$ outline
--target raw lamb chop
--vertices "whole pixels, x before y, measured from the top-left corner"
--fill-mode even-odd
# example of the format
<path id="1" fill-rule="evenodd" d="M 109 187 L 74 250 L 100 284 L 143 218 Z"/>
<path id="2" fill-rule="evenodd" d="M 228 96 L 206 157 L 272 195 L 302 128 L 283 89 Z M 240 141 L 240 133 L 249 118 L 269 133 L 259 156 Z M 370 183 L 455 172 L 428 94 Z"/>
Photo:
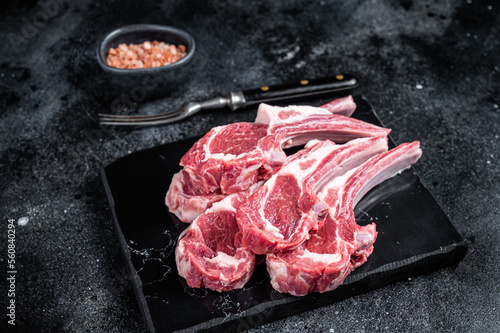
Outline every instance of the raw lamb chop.
<path id="1" fill-rule="evenodd" d="M 286 155 L 282 149 L 303 144 L 311 139 L 329 139 L 339 143 L 348 141 L 354 138 L 364 137 L 387 136 L 390 130 L 337 114 L 332 114 L 325 109 L 305 106 L 273 107 L 262 103 L 259 108 L 255 123 L 235 123 L 214 128 L 198 141 L 182 158 L 180 163 L 191 178 L 191 183 L 196 189 L 205 193 L 209 193 L 219 190 L 226 194 L 242 191 L 261 179 L 267 179 L 283 165 L 286 159 Z M 347 103 L 343 103 L 341 108 L 348 108 Z"/>
<path id="2" fill-rule="evenodd" d="M 216 202 L 218 202 L 225 198 L 228 195 L 222 194 L 219 190 L 208 194 L 198 190 L 193 186 L 191 184 L 191 178 L 183 169 L 174 175 L 166 195 L 165 202 L 171 213 L 175 214 L 180 221 L 187 223 L 191 223 L 197 217 L 202 214 Z"/>
<path id="3" fill-rule="evenodd" d="M 369 158 L 375 155 L 387 150 L 387 136 L 353 140 L 343 145 L 336 145 L 327 140 L 316 144 L 294 155 L 288 162 L 245 202 L 241 204 L 237 212 L 237 222 L 243 235 L 243 245 L 248 247 L 256 254 L 272 253 L 290 250 L 296 248 L 308 238 L 310 230 L 317 230 L 325 218 L 327 207 L 315 194 L 330 180 L 361 164 Z"/>
<path id="4" fill-rule="evenodd" d="M 364 263 L 372 252 L 377 233 L 373 224 L 362 227 L 356 224 L 353 209 L 359 200 L 373 187 L 409 167 L 419 159 L 421 152 L 418 141 L 401 145 L 387 152 L 375 156 L 360 166 L 335 179 L 324 188 L 318 196 L 330 207 L 328 215 L 323 226 L 306 241 L 293 251 L 272 254 L 268 254 L 266 260 L 272 286 L 278 291 L 298 296 L 304 295 L 310 292 L 326 292 L 334 289 L 340 285 L 351 271 Z"/>
<path id="5" fill-rule="evenodd" d="M 205 212 L 196 218 L 187 229 L 183 231 L 179 237 L 175 252 L 176 263 L 179 275 L 185 278 L 188 285 L 194 288 L 206 287 L 219 292 L 242 288 L 250 278 L 253 272 L 256 258 L 255 254 L 241 244 L 241 235 L 235 217 L 237 207 L 254 191 L 262 185 L 262 183 L 256 183 L 248 191 L 231 194 L 215 204 Z"/>

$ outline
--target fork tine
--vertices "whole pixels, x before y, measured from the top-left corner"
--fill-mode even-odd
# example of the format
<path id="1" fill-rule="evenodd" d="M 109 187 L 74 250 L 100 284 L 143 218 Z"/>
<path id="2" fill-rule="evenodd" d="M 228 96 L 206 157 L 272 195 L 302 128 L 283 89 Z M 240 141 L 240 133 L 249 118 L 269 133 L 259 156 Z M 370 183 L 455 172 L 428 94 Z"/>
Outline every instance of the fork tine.
<path id="1" fill-rule="evenodd" d="M 98 114 L 100 118 L 119 119 L 143 119 L 162 118 L 174 117 L 178 115 L 183 111 L 180 110 L 176 110 L 171 112 L 165 113 L 156 114 L 148 115 L 125 115 L 105 114 L 101 114 L 103 113 Z"/>
<path id="2" fill-rule="evenodd" d="M 181 113 L 177 113 L 173 114 L 156 115 L 153 117 L 136 117 L 120 118 L 116 118 L 110 117 L 112 118 L 103 117 L 98 120 L 101 125 L 155 125 L 166 124 L 178 121 L 183 119 L 186 117 Z"/>
<path id="3" fill-rule="evenodd" d="M 182 114 L 182 110 L 177 110 L 175 111 L 161 114 L 147 115 L 135 115 L 131 116 L 123 115 L 119 115 L 99 114 L 99 123 L 102 125 L 153 125 L 164 124 L 174 122 L 186 118 Z"/>

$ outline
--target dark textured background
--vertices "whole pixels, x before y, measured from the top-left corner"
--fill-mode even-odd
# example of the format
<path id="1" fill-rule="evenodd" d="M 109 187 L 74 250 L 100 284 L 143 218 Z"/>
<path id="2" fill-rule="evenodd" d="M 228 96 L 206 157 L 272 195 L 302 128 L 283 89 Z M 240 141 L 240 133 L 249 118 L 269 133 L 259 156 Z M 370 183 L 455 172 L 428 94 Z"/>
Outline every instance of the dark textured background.
<path id="1" fill-rule="evenodd" d="M 406 0 L 356 1 L 222 1 L 98 1 L 58 2 L 56 13 L 45 21 L 40 18 L 41 5 L 51 0 L 1 3 L 0 7 L 0 234 L 0 267 L 6 271 L 7 251 L 7 219 L 15 219 L 17 234 L 16 327 L 22 331 L 65 332 L 143 332 L 144 328 L 135 297 L 128 282 L 99 173 L 101 167 L 130 152 L 204 133 L 214 125 L 252 119 L 253 113 L 206 112 L 184 122 L 161 127 L 135 129 L 107 129 L 97 127 L 97 112 L 109 112 L 116 97 L 95 60 L 95 48 L 100 38 L 111 29 L 130 23 L 152 23 L 172 25 L 187 30 L 197 41 L 197 50 L 188 79 L 163 98 L 150 99 L 117 111 L 124 113 L 154 113 L 179 106 L 186 100 L 200 100 L 230 91 L 340 72 L 357 73 L 362 84 L 357 91 L 370 101 L 387 127 L 393 128 L 392 137 L 397 143 L 420 139 L 424 155 L 414 167 L 469 245 L 469 252 L 460 264 L 255 329 L 251 332 L 498 332 L 498 312 L 500 308 L 499 212 L 500 202 L 500 167 L 497 160 L 500 152 L 500 5 L 494 1 L 410 1 Z M 7 289 L 6 279 L 0 279 L 1 332 L 9 328 L 5 312 Z M 38 26 L 30 36 L 22 33 L 36 19 Z M 29 219 L 27 225 L 16 225 L 21 217 Z M 12 33 L 22 39 L 12 40 Z"/>

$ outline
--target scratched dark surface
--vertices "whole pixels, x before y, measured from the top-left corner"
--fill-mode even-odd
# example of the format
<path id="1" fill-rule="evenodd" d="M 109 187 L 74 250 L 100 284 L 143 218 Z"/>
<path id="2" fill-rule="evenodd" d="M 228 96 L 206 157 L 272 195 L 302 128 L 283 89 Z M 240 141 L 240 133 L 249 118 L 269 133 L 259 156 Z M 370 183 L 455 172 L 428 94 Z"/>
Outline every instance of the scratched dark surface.
<path id="1" fill-rule="evenodd" d="M 500 6 L 495 1 L 411 1 L 407 0 L 288 2 L 242 1 L 84 1 L 72 2 L 43 0 L 0 3 L 0 215 L 3 220 L 0 245 L 7 243 L 6 220 L 16 220 L 16 326 L 19 331 L 56 332 L 144 332 L 146 328 L 128 278 L 100 174 L 102 167 L 130 153 L 204 134 L 211 126 L 252 119 L 252 112 L 211 111 L 170 126 L 137 129 L 101 128 L 96 123 L 98 112 L 135 113 L 154 113 L 179 106 L 187 100 L 200 100 L 230 91 L 341 72 L 357 73 L 362 83 L 356 92 L 369 100 L 385 125 L 393 128 L 392 138 L 398 143 L 420 139 L 424 155 L 415 168 L 424 186 L 428 188 L 470 247 L 466 257 L 458 264 L 255 328 L 251 332 L 387 332 L 402 331 L 431 332 L 497 332 L 498 326 L 500 271 L 499 247 L 500 167 L 497 156 L 500 149 Z M 95 48 L 100 38 L 113 28 L 132 23 L 170 24 L 188 31 L 198 43 L 189 78 L 161 98 L 150 98 L 112 110 L 113 101 L 124 99 L 109 83 L 95 60 Z M 6 303 L 8 286 L 5 279 L 0 279 L 0 331 L 7 331 Z M 7 247 L 0 249 L 0 267 L 6 267 Z"/>

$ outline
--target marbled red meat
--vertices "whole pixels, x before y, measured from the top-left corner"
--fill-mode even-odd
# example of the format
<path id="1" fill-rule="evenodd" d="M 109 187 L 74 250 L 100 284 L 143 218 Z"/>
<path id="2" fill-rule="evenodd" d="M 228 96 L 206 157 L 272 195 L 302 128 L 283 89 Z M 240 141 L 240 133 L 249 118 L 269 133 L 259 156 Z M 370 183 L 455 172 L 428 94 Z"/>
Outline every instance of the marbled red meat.
<path id="1" fill-rule="evenodd" d="M 372 156 L 387 150 L 387 136 L 354 140 L 342 145 L 336 145 L 330 141 L 322 141 L 301 151 L 294 156 L 258 190 L 243 203 L 239 207 L 237 213 L 237 221 L 243 236 L 243 245 L 248 246 L 255 254 L 262 254 L 286 251 L 296 248 L 309 237 L 309 231 L 319 229 L 326 214 L 327 207 L 316 195 L 321 188 L 330 180 L 341 175 L 362 163 Z"/>
<path id="2" fill-rule="evenodd" d="M 190 223 L 197 217 L 203 213 L 215 203 L 224 199 L 227 195 L 223 194 L 219 191 L 215 191 L 208 194 L 196 189 L 191 183 L 191 178 L 183 169 L 175 174 L 172 179 L 165 199 L 165 203 L 171 213 L 175 214 L 179 220 L 186 223 Z"/>
<path id="3" fill-rule="evenodd" d="M 421 152 L 418 142 L 403 144 L 387 152 L 375 156 L 360 166 L 349 171 L 344 175 L 336 178 L 325 187 L 318 196 L 329 208 L 327 217 L 322 227 L 307 240 L 294 250 L 285 252 L 268 254 L 266 261 L 271 280 L 272 286 L 278 291 L 298 296 L 304 295 L 310 292 L 326 292 L 334 289 L 340 285 L 351 271 L 363 264 L 373 251 L 373 244 L 376 238 L 375 224 L 360 226 L 356 224 L 353 209 L 359 200 L 372 188 L 386 179 L 409 167 L 419 159 Z"/>
<path id="4" fill-rule="evenodd" d="M 283 148 L 301 145 L 312 139 L 328 139 L 338 142 L 344 142 L 360 137 L 386 136 L 390 130 L 340 115 L 332 114 L 328 109 L 305 106 L 273 107 L 262 103 L 259 108 L 255 123 L 236 123 L 214 128 L 196 143 L 181 159 L 181 164 L 192 179 L 190 184 L 206 194 L 219 190 L 225 194 L 235 193 L 246 189 L 260 179 L 267 179 L 283 165 L 286 159 Z M 350 111 L 355 105 L 345 100 L 336 107 L 331 108 L 337 112 Z"/>
<path id="5" fill-rule="evenodd" d="M 188 285 L 194 288 L 206 287 L 219 292 L 242 288 L 251 276 L 254 269 L 256 258 L 255 254 L 241 244 L 241 234 L 236 221 L 236 209 L 248 196 L 254 190 L 262 185 L 257 183 L 246 192 L 242 192 L 229 195 L 222 200 L 216 203 L 204 213 L 197 217 L 179 237 L 175 252 L 176 263 L 179 275 L 185 278 Z"/>

